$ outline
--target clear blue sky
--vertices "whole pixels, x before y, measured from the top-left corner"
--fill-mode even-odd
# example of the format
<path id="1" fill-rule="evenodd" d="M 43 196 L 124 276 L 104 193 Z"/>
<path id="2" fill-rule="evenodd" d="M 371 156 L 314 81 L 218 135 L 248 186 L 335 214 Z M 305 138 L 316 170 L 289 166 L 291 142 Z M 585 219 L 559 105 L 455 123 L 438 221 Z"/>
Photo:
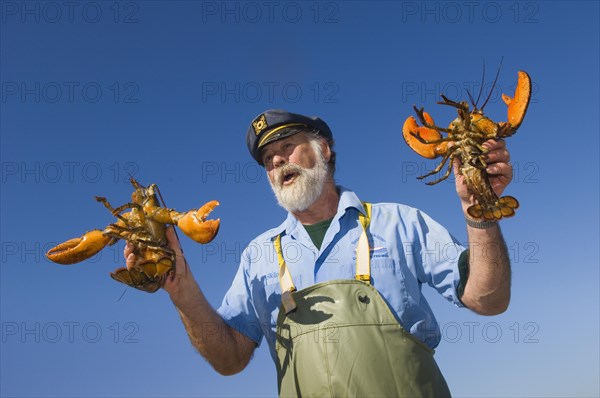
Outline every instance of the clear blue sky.
<path id="1" fill-rule="evenodd" d="M 478 87 L 484 59 L 489 88 L 500 59 L 504 59 L 497 89 L 511 93 L 519 70 L 528 71 L 535 85 L 531 105 L 521 129 L 507 141 L 516 173 L 508 192 L 522 202 L 515 218 L 501 222 L 513 263 L 512 304 L 507 312 L 493 319 L 456 309 L 425 287 L 444 334 L 435 356 L 455 396 L 598 396 L 599 350 L 599 174 L 599 2 L 333 2 L 109 1 L 73 2 L 1 1 L 0 7 L 1 137 L 1 312 L 0 395 L 10 396 L 276 396 L 275 369 L 264 345 L 244 372 L 232 377 L 220 377 L 193 351 L 175 310 L 164 291 L 152 295 L 128 289 L 110 279 L 107 273 L 122 265 L 122 242 L 85 263 L 66 267 L 50 263 L 42 254 L 54 244 L 115 221 L 92 196 L 101 194 L 116 204 L 127 202 L 132 189 L 126 181 L 130 173 L 143 183 L 158 183 L 168 205 L 183 211 L 217 198 L 222 204 L 214 214 L 222 219 L 222 229 L 213 243 L 202 247 L 183 236 L 183 247 L 202 288 L 212 304 L 218 306 L 236 270 L 241 249 L 257 234 L 280 223 L 285 214 L 275 203 L 263 171 L 252 162 L 245 146 L 245 132 L 251 119 L 266 108 L 279 108 L 321 116 L 331 126 L 338 143 L 338 182 L 353 189 L 365 200 L 400 202 L 423 209 L 464 241 L 466 232 L 452 182 L 429 187 L 414 178 L 436 165 L 417 156 L 403 142 L 400 128 L 415 104 L 426 107 L 441 126 L 454 118 L 453 110 L 435 104 L 440 93 L 465 100 L 465 87 Z M 485 111 L 494 120 L 505 120 L 507 110 L 496 91 Z"/>

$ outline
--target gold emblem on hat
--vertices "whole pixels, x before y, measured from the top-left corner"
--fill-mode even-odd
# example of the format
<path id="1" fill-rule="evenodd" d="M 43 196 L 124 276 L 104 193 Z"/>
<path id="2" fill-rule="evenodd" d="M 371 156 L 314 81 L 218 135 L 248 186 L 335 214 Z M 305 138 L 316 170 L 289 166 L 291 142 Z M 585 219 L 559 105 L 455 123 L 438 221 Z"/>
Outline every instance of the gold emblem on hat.
<path id="1" fill-rule="evenodd" d="M 265 115 L 261 114 L 257 119 L 252 122 L 252 125 L 256 135 L 259 135 L 264 129 L 268 127 Z"/>

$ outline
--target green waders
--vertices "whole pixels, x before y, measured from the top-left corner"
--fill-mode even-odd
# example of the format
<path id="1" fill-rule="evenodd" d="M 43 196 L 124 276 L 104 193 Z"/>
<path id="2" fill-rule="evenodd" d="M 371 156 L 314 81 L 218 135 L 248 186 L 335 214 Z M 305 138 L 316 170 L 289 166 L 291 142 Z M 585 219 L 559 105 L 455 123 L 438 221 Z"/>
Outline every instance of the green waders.
<path id="1" fill-rule="evenodd" d="M 279 393 L 281 397 L 298 396 L 334 397 L 448 397 L 451 393 L 433 357 L 434 351 L 402 328 L 377 290 L 369 284 L 370 272 L 368 243 L 366 232 L 370 217 L 370 205 L 365 203 L 368 215 L 359 217 L 364 232 L 358 242 L 356 280 L 336 280 L 319 283 L 296 292 L 282 254 L 280 236 L 274 242 L 279 261 L 282 304 L 277 321 L 276 336 L 277 368 Z"/>

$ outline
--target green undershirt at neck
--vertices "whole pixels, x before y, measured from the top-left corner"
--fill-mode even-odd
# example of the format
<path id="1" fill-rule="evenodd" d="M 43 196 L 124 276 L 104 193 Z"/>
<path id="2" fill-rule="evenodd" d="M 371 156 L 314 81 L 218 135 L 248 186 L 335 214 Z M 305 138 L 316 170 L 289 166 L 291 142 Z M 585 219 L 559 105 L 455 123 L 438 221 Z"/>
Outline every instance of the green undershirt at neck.
<path id="1" fill-rule="evenodd" d="M 323 221 L 310 225 L 303 225 L 310 237 L 314 245 L 320 250 L 321 245 L 328 228 L 332 222 L 333 218 L 328 220 Z"/>

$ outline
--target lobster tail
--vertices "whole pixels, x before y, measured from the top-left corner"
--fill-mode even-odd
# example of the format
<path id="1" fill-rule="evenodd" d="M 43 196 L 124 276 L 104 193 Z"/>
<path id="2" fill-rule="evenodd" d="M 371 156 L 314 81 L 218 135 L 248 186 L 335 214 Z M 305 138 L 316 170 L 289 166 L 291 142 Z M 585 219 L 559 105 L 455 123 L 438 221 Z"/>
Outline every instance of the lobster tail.
<path id="1" fill-rule="evenodd" d="M 515 215 L 515 211 L 519 206 L 517 199 L 511 196 L 505 196 L 500 198 L 491 206 L 483 206 L 480 204 L 476 204 L 469 207 L 467 211 L 470 216 L 474 218 L 488 220 L 499 220 L 503 218 L 511 217 Z"/>
<path id="2" fill-rule="evenodd" d="M 129 270 L 124 267 L 122 267 L 109 274 L 113 279 L 117 281 L 146 292 L 153 293 L 160 289 L 161 285 L 162 279 L 153 279 L 143 272 L 136 269 Z"/>

